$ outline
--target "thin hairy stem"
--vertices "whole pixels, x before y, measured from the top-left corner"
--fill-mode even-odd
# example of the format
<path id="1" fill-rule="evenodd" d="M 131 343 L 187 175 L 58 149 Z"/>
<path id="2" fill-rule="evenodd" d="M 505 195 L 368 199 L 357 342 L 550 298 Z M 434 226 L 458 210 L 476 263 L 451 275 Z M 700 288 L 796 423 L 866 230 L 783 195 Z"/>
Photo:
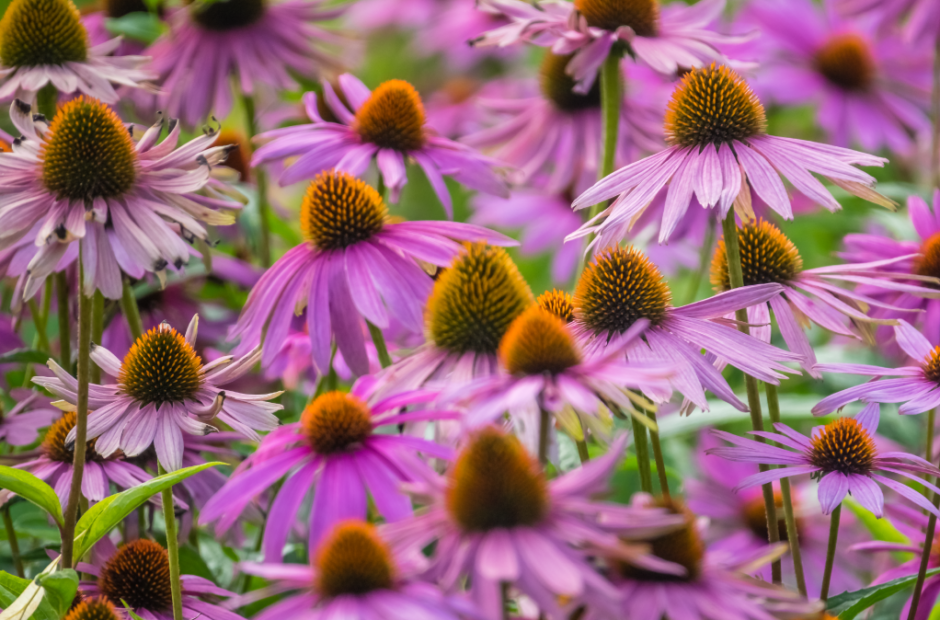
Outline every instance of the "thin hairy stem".
<path id="1" fill-rule="evenodd" d="M 371 337 L 376 348 L 377 354 L 382 368 L 387 368 L 392 364 L 392 360 L 387 348 L 387 346 L 381 329 L 366 320 Z"/>
<path id="2" fill-rule="evenodd" d="M 2 517 L 12 558 L 17 575 L 21 578 L 25 577 L 24 567 L 19 547 L 18 541 L 8 503 L 0 510 Z"/>
<path id="3" fill-rule="evenodd" d="M 656 431 L 649 429 L 650 440 L 657 470 L 657 474 L 661 492 L 664 498 L 668 499 L 671 497 L 666 473 L 666 469 L 659 436 L 658 425 Z M 657 422 L 656 410 L 647 408 L 646 413 L 647 417 L 655 423 Z"/>
<path id="4" fill-rule="evenodd" d="M 551 421 L 551 413 L 544 409 L 540 409 L 540 416 L 539 432 L 538 441 L 538 456 L 540 464 L 544 467 L 547 463 L 550 443 Z"/>
<path id="5" fill-rule="evenodd" d="M 632 425 L 634 437 L 634 441 L 642 490 L 647 493 L 652 493 L 652 481 L 649 450 L 647 440 L 647 436 L 646 427 L 632 415 L 630 417 Z"/>
<path id="6" fill-rule="evenodd" d="M 183 620 L 182 609 L 179 552 L 178 536 L 172 488 L 167 488 L 161 492 L 162 505 L 165 523 L 168 556 L 170 572 L 171 589 L 173 616 L 173 620 Z M 168 472 L 158 462 L 158 474 L 162 475 Z"/>

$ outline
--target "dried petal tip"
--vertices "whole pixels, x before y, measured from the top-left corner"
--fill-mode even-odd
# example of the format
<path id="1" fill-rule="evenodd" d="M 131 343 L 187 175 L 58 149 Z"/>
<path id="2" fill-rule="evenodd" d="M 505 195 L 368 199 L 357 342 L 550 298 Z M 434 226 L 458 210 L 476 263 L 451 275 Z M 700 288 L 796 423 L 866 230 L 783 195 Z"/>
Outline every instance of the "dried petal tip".
<path id="1" fill-rule="evenodd" d="M 383 229 L 388 210 L 378 192 L 363 181 L 343 172 L 331 170 L 317 175 L 308 188 L 301 207 L 300 223 L 304 238 L 321 251 L 341 249 L 368 239 Z"/>
<path id="2" fill-rule="evenodd" d="M 87 34 L 81 22 L 80 12 L 70 0 L 13 0 L 6 10 L 0 23 L 0 62 L 7 67 L 26 67 L 60 65 L 70 62 L 82 62 L 86 60 L 88 47 Z"/>

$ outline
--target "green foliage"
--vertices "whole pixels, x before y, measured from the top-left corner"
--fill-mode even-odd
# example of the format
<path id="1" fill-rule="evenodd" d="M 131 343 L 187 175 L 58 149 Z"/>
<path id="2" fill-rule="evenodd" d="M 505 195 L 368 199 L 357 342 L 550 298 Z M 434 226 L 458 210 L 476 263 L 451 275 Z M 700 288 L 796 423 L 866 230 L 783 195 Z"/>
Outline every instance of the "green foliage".
<path id="1" fill-rule="evenodd" d="M 35 476 L 27 472 L 6 466 L 0 466 L 0 488 L 9 490 L 45 510 L 57 523 L 61 527 L 64 521 L 61 505 L 57 496 L 50 486 Z"/>
<path id="2" fill-rule="evenodd" d="M 79 579 L 78 573 L 71 569 L 63 569 L 51 573 L 38 576 L 37 581 L 45 591 L 45 599 L 55 610 L 60 618 L 64 617 L 73 603 L 78 589 Z"/>
<path id="3" fill-rule="evenodd" d="M 894 594 L 914 585 L 918 576 L 914 574 L 885 583 L 831 597 L 828 602 L 828 612 L 838 616 L 839 620 L 851 620 L 870 607 Z M 940 574 L 940 568 L 929 570 L 925 576 L 929 577 Z"/>
<path id="4" fill-rule="evenodd" d="M 17 363 L 24 363 L 45 364 L 49 358 L 49 354 L 38 350 L 33 349 L 19 348 L 0 354 L 0 364 Z"/>
<path id="5" fill-rule="evenodd" d="M 126 37 L 149 45 L 167 31 L 167 26 L 155 13 L 137 12 L 130 13 L 119 18 L 106 18 L 105 26 L 109 33 L 116 36 L 122 35 Z"/>

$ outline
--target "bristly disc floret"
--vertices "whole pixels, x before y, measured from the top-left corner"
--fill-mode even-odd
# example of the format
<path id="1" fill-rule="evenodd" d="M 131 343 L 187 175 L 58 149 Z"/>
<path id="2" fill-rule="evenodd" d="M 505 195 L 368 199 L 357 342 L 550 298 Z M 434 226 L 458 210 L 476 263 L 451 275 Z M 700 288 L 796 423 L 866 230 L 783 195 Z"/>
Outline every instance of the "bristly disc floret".
<path id="1" fill-rule="evenodd" d="M 463 252 L 438 276 L 427 305 L 427 325 L 430 339 L 440 348 L 456 353 L 495 353 L 507 329 L 514 319 L 534 301 L 528 285 L 507 253 L 504 249 L 480 244 L 468 244 Z"/>
<path id="2" fill-rule="evenodd" d="M 574 0 L 575 7 L 584 17 L 590 26 L 611 31 L 615 31 L 622 26 L 630 27 L 638 36 L 649 37 L 654 36 L 658 33 L 659 5 L 658 0 Z"/>
<path id="3" fill-rule="evenodd" d="M 575 317 L 574 299 L 569 293 L 555 289 L 541 294 L 535 302 L 542 308 L 548 311 L 561 319 L 566 323 L 571 323 Z"/>
<path id="4" fill-rule="evenodd" d="M 536 304 L 523 312 L 510 326 L 502 340 L 499 350 L 500 358 L 510 374 L 531 375 L 561 372 L 580 363 L 581 356 L 575 341 L 563 320 Z"/>
<path id="5" fill-rule="evenodd" d="M 394 568 L 390 551 L 387 545 L 379 536 L 374 526 L 360 521 L 350 520 L 338 524 L 321 544 L 316 560 L 317 574 L 317 588 L 324 597 L 334 597 L 344 595 L 360 596 L 377 590 L 389 589 L 393 586 Z"/>
<path id="6" fill-rule="evenodd" d="M 301 416 L 301 428 L 311 447 L 319 454 L 331 454 L 343 451 L 351 446 L 360 444 L 372 433 L 372 423 L 368 406 L 356 397 L 348 393 L 337 391 L 322 394 L 306 407 Z"/>
<path id="7" fill-rule="evenodd" d="M 738 236 L 744 285 L 775 283 L 785 284 L 791 282 L 803 269 L 802 259 L 796 246 L 776 226 L 765 220 L 761 219 L 749 222 L 738 228 Z M 711 282 L 717 291 L 726 291 L 731 289 L 725 242 L 723 238 L 718 242 L 711 266 Z"/>
<path id="8" fill-rule="evenodd" d="M 82 62 L 86 60 L 88 47 L 87 34 L 81 22 L 80 12 L 70 0 L 13 0 L 6 10 L 0 23 L 0 62 L 7 67 L 27 67 L 47 65 L 59 65 L 69 62 Z"/>
<path id="9" fill-rule="evenodd" d="M 65 620 L 121 620 L 114 605 L 104 597 L 98 597 L 96 598 L 87 598 L 80 601 L 74 605 L 65 617 Z"/>
<path id="10" fill-rule="evenodd" d="M 873 467 L 876 451 L 874 441 L 866 429 L 855 418 L 843 417 L 832 422 L 817 431 L 811 439 L 811 450 L 810 459 L 812 464 L 820 469 L 822 474 L 837 472 L 848 475 L 853 474 L 868 474 Z"/>
<path id="11" fill-rule="evenodd" d="M 423 147 L 425 142 L 425 111 L 419 94 L 411 84 L 402 80 L 389 80 L 378 86 L 356 113 L 353 128 L 364 141 L 373 143 L 380 147 L 403 151 L 417 150 Z"/>
<path id="12" fill-rule="evenodd" d="M 726 66 L 713 64 L 705 68 L 696 68 L 687 73 L 673 94 L 668 106 L 665 122 L 665 131 L 670 144 L 686 147 L 712 145 L 744 140 L 764 133 L 766 126 L 766 117 L 764 109 L 759 100 L 744 80 Z"/>
<path id="13" fill-rule="evenodd" d="M 665 508 L 672 514 L 686 516 L 683 526 L 648 542 L 652 554 L 659 558 L 679 565 L 686 569 L 686 575 L 663 574 L 621 562 L 617 562 L 620 573 L 627 578 L 640 581 L 669 582 L 682 582 L 693 581 L 700 577 L 705 550 L 705 546 L 697 530 L 694 514 L 679 501 L 659 499 L 655 505 Z"/>
<path id="14" fill-rule="evenodd" d="M 566 112 L 575 112 L 587 109 L 600 109 L 600 92 L 599 81 L 595 81 L 589 92 L 585 94 L 580 94 L 573 92 L 575 81 L 566 71 L 567 66 L 573 55 L 557 55 L 547 50 L 541 64 L 539 76 L 541 90 L 546 99 L 552 102 L 557 109 Z"/>
<path id="15" fill-rule="evenodd" d="M 185 337 L 167 324 L 163 323 L 142 335 L 131 348 L 124 358 L 118 378 L 118 382 L 124 392 L 142 404 L 154 403 L 158 406 L 164 403 L 182 402 L 193 397 L 204 383 L 201 360 Z"/>
<path id="16" fill-rule="evenodd" d="M 940 384 L 940 346 L 937 346 L 928 354 L 922 363 L 923 370 L 926 378 L 931 381 Z"/>
<path id="17" fill-rule="evenodd" d="M 821 75 L 833 85 L 848 91 L 867 91 L 874 81 L 876 69 L 875 61 L 868 44 L 862 37 L 854 33 L 845 33 L 831 37 L 815 54 L 814 61 L 817 69 Z"/>
<path id="18" fill-rule="evenodd" d="M 549 499 L 546 480 L 536 461 L 528 453 L 516 437 L 505 433 L 494 427 L 486 427 L 470 437 L 469 441 L 461 451 L 452 469 L 446 499 L 449 512 L 462 529 L 469 532 L 536 525 L 544 519 L 549 509 Z"/>
<path id="19" fill-rule="evenodd" d="M 607 333 L 623 333 L 639 319 L 647 319 L 651 325 L 658 325 L 666 316 L 671 299 L 671 293 L 660 271 L 641 251 L 631 246 L 626 248 L 615 248 L 607 250 L 595 257 L 595 261 L 585 267 L 575 291 L 575 305 L 577 318 L 596 334 Z"/>
<path id="20" fill-rule="evenodd" d="M 45 187 L 59 198 L 88 201 L 98 197 L 106 198 L 119 196 L 131 189 L 137 176 L 135 147 L 127 130 L 115 113 L 100 101 L 82 96 L 63 105 L 56 114 L 44 139 L 42 150 L 42 177 Z"/>
<path id="21" fill-rule="evenodd" d="M 922 243 L 919 257 L 915 259 L 915 272 L 919 275 L 940 278 L 940 232 L 933 234 Z"/>
<path id="22" fill-rule="evenodd" d="M 172 607 L 172 598 L 169 563 L 166 550 L 158 543 L 145 539 L 139 539 L 123 545 L 105 565 L 101 572 L 98 582 L 101 593 L 112 601 L 124 601 L 134 610 L 144 609 L 153 612 L 165 611 Z"/>
<path id="23" fill-rule="evenodd" d="M 74 460 L 73 446 L 65 442 L 69 433 L 75 426 L 77 418 L 76 412 L 66 412 L 49 427 L 43 440 L 40 445 L 40 450 L 44 456 L 50 460 L 58 462 L 72 464 Z M 87 442 L 85 457 L 86 461 L 100 462 L 104 460 L 95 449 L 96 439 Z"/>
<path id="24" fill-rule="evenodd" d="M 383 229 L 387 214 L 387 208 L 378 192 L 363 181 L 341 171 L 330 170 L 317 175 L 308 188 L 301 207 L 300 219 L 301 229 L 305 239 L 319 249 L 327 251 L 341 249 L 370 238 Z"/>
<path id="25" fill-rule="evenodd" d="M 191 1 L 190 9 L 193 19 L 205 29 L 215 31 L 227 31 L 250 25 L 258 21 L 265 14 L 265 0 L 214 0 L 209 2 L 202 0 Z"/>

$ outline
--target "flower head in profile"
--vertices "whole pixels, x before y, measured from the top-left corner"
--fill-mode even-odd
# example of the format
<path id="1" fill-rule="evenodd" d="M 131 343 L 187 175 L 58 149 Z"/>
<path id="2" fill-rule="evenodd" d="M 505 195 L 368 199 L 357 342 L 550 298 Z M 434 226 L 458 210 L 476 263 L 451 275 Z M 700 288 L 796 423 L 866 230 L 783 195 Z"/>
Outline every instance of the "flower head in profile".
<path id="1" fill-rule="evenodd" d="M 513 245 L 512 239 L 478 226 L 453 222 L 390 222 L 387 217 L 387 207 L 378 192 L 364 182 L 342 171 L 321 172 L 309 186 L 301 207 L 300 226 L 305 242 L 290 250 L 269 269 L 253 289 L 230 337 L 242 339 L 235 353 L 246 353 L 263 342 L 262 364 L 267 367 L 278 353 L 289 331 L 291 317 L 305 307 L 313 359 L 320 373 L 328 372 L 333 341 L 349 366 L 357 375 L 367 374 L 369 366 L 364 337 L 364 320 L 381 329 L 387 329 L 392 316 L 410 331 L 421 332 L 421 311 L 434 282 L 418 261 L 445 267 L 462 248 L 458 241 L 483 241 L 500 245 Z"/>
<path id="2" fill-rule="evenodd" d="M 868 407 L 856 417 L 841 417 L 823 426 L 815 427 L 809 438 L 780 423 L 773 424 L 778 433 L 755 431 L 750 433 L 785 446 L 778 447 L 722 431 L 713 431 L 716 435 L 734 446 L 715 448 L 707 452 L 729 460 L 782 466 L 749 476 L 739 484 L 738 489 L 744 489 L 788 477 L 809 475 L 819 480 L 818 495 L 823 514 L 830 514 L 849 495 L 880 519 L 884 514 L 884 495 L 879 484 L 889 488 L 917 506 L 940 516 L 940 511 L 926 497 L 909 486 L 878 473 L 889 472 L 916 482 L 937 493 L 937 487 L 925 480 L 924 473 L 935 477 L 940 470 L 920 457 L 904 452 L 879 453 L 874 440 L 879 418 L 877 407 Z"/>
<path id="3" fill-rule="evenodd" d="M 452 213 L 452 202 L 443 177 L 448 176 L 467 187 L 498 195 L 506 195 L 506 188 L 493 170 L 494 162 L 466 146 L 436 135 L 427 125 L 421 97 L 412 85 L 402 80 L 388 80 L 372 91 L 351 74 L 339 76 L 342 100 L 327 80 L 323 82 L 323 94 L 326 104 L 335 120 L 325 120 L 318 109 L 316 93 L 309 92 L 304 95 L 305 110 L 312 123 L 270 131 L 260 135 L 259 140 L 271 139 L 254 153 L 252 166 L 296 157 L 280 177 L 280 184 L 285 185 L 312 178 L 330 167 L 359 177 L 374 159 L 393 203 L 397 201 L 401 190 L 407 182 L 406 163 L 410 159 L 420 166 L 447 212 Z"/>
<path id="4" fill-rule="evenodd" d="M 846 147 L 855 144 L 868 151 L 877 151 L 886 146 L 896 153 L 909 154 L 914 145 L 911 135 L 929 129 L 929 119 L 926 113 L 930 100 L 932 58 L 926 46 L 907 45 L 893 32 L 872 27 L 871 20 L 840 19 L 828 1 L 825 8 L 806 0 L 760 0 L 749 5 L 744 19 L 757 25 L 761 32 L 760 71 L 751 84 L 763 97 L 784 105 L 812 104 L 817 111 L 816 119 L 835 145 Z M 795 20 L 802 25 L 794 30 L 788 26 Z"/>
<path id="5" fill-rule="evenodd" d="M 148 59 L 142 56 L 125 56 L 115 57 L 110 55 L 121 43 L 118 37 L 91 47 L 78 10 L 71 0 L 13 0 L 6 9 L 0 22 L 0 100 L 7 101 L 13 98 L 34 101 L 38 92 L 49 84 L 62 94 L 82 94 L 112 104 L 119 100 L 114 84 L 135 87 L 157 76 L 151 72 L 140 68 Z"/>
<path id="6" fill-rule="evenodd" d="M 75 568 L 81 572 L 96 577 L 96 581 L 80 581 L 79 592 L 87 597 L 102 597 L 110 601 L 122 601 L 139 616 L 153 620 L 173 620 L 170 567 L 166 549 L 158 543 L 148 539 L 139 539 L 128 542 L 116 549 L 107 537 L 98 543 L 103 549 L 106 560 L 97 559 L 92 563 L 79 562 Z M 218 587 L 206 578 L 183 573 L 180 577 L 183 613 L 190 617 L 201 617 L 210 620 L 235 620 L 242 618 L 224 607 L 202 599 L 217 601 L 219 597 L 232 597 L 234 593 Z"/>
<path id="7" fill-rule="evenodd" d="M 434 585 L 419 578 L 424 564 L 414 553 L 401 552 L 390 547 L 377 528 L 361 520 L 351 519 L 338 522 L 321 541 L 309 565 L 285 564 L 240 564 L 246 573 L 266 578 L 280 591 L 292 591 L 290 595 L 255 615 L 255 620 L 316 620 L 335 617 L 337 613 L 347 614 L 349 618 L 383 618 L 391 615 L 449 620 L 478 615 L 468 601 L 457 596 L 447 595 Z"/>
<path id="8" fill-rule="evenodd" d="M 801 359 L 798 355 L 781 350 L 716 320 L 737 309 L 766 302 L 780 293 L 783 287 L 776 283 L 768 283 L 731 290 L 702 301 L 679 307 L 672 306 L 670 289 L 661 273 L 640 250 L 632 247 L 611 248 L 596 256 L 583 272 L 574 295 L 575 317 L 578 331 L 595 347 L 604 347 L 621 335 L 629 334 L 635 338 L 625 354 L 631 363 L 675 366 L 676 372 L 671 381 L 672 387 L 695 405 L 707 411 L 706 389 L 742 411 L 748 410 L 712 363 L 718 359 L 764 381 L 776 384 L 791 370 L 781 363 Z M 658 402 L 668 401 L 672 390 L 660 391 L 651 388 L 646 395 Z"/>
<path id="9" fill-rule="evenodd" d="M 563 617 L 559 599 L 571 601 L 587 600 L 613 611 L 617 597 L 609 583 L 595 571 L 588 558 L 601 548 L 617 558 L 632 561 L 650 570 L 681 574 L 684 568 L 649 556 L 643 546 L 628 542 L 658 534 L 675 526 L 678 521 L 658 510 L 640 510 L 616 504 L 595 501 L 590 498 L 607 491 L 607 483 L 623 451 L 626 437 L 615 440 L 608 454 L 550 481 L 516 437 L 490 425 L 477 430 L 465 438 L 465 444 L 445 477 L 432 475 L 408 488 L 430 506 L 413 518 L 386 526 L 384 532 L 394 547 L 418 551 L 436 542 L 426 574 L 448 590 L 469 576 L 473 597 L 487 618 L 500 618 L 501 584 L 509 584 L 534 600 L 546 617 Z M 609 529 L 601 525 L 616 516 L 620 519 L 618 527 Z"/>
<path id="10" fill-rule="evenodd" d="M 7 411 L 2 410 L 4 405 L 0 404 L 0 441 L 13 446 L 27 446 L 36 440 L 40 429 L 48 427 L 61 415 L 61 411 L 52 406 L 50 400 L 38 392 L 26 389 L 12 389 L 10 395 L 17 403 Z M 6 335 L 0 328 L 0 335 Z"/>
<path id="11" fill-rule="evenodd" d="M 234 210 L 242 206 L 229 198 L 232 192 L 210 177 L 213 166 L 224 161 L 229 147 L 213 147 L 217 134 L 211 130 L 176 149 L 181 127 L 171 121 L 167 138 L 157 142 L 165 124 L 162 119 L 139 136 L 133 134 L 109 107 L 94 99 L 79 97 L 61 106 L 51 122 L 40 115 L 32 116 L 33 107 L 18 100 L 10 108 L 11 119 L 22 136 L 14 142 L 13 152 L 0 154 L 0 251 L 27 237 L 36 247 L 21 277 L 25 279 L 23 294 L 28 300 L 39 290 L 47 275 L 78 258 L 76 239 L 84 239 L 84 294 L 99 290 L 110 299 L 121 298 L 121 272 L 138 279 L 153 271 L 163 278 L 166 268 L 180 269 L 191 259 L 190 241 L 207 238 L 206 225 L 225 225 L 234 222 Z"/>
<path id="12" fill-rule="evenodd" d="M 322 0 L 227 0 L 221 3 L 195 0 L 173 11 L 168 17 L 169 31 L 148 49 L 153 61 L 148 67 L 157 73 L 165 101 L 166 110 L 171 116 L 180 117 L 188 127 L 204 122 L 212 113 L 222 119 L 230 113 L 235 96 L 243 95 L 251 96 L 268 89 L 293 90 L 297 88 L 296 76 L 315 77 L 324 67 L 333 67 L 337 64 L 328 48 L 341 42 L 341 37 L 323 26 L 343 13 L 343 7 L 327 7 Z M 236 94 L 232 88 L 232 80 L 237 82 Z"/>
<path id="13" fill-rule="evenodd" d="M 410 499 L 400 489 L 403 483 L 415 480 L 427 466 L 414 455 L 419 452 L 429 457 L 448 459 L 453 455 L 451 449 L 433 442 L 396 432 L 402 424 L 417 421 L 455 419 L 458 413 L 429 409 L 402 412 L 409 406 L 427 404 L 437 397 L 437 392 L 426 390 L 401 392 L 388 398 L 374 398 L 373 380 L 364 378 L 357 382 L 350 393 L 335 391 L 320 395 L 304 409 L 299 422 L 285 425 L 268 435 L 257 450 L 240 467 L 238 471 L 201 511 L 201 523 L 217 521 L 216 530 L 224 533 L 251 502 L 283 477 L 288 476 L 270 507 L 264 531 L 263 548 L 266 562 L 278 562 L 308 491 L 313 490 L 308 533 L 311 552 L 315 551 L 320 540 L 339 520 L 367 518 L 368 497 L 387 521 L 396 521 L 412 515 Z"/>
<path id="14" fill-rule="evenodd" d="M 792 208 L 783 181 L 783 176 L 801 193 L 832 211 L 841 209 L 839 203 L 813 174 L 821 176 L 856 196 L 893 209 L 894 203 L 874 191 L 875 179 L 854 166 L 883 166 L 885 159 L 838 147 L 766 134 L 765 109 L 745 81 L 728 67 L 714 64 L 708 67 L 691 70 L 679 83 L 668 106 L 665 122 L 668 149 L 619 169 L 579 196 L 573 203 L 574 209 L 583 209 L 617 196 L 613 203 L 569 238 L 598 233 L 593 245 L 603 248 L 622 240 L 659 191 L 668 186 L 659 237 L 661 243 L 667 240 L 686 213 L 694 196 L 705 209 L 717 207 L 721 218 L 725 217 L 737 200 L 744 211 L 748 211 L 750 193 L 742 190 L 750 186 L 771 209 L 787 219 L 792 218 Z"/>
<path id="15" fill-rule="evenodd" d="M 127 456 L 137 456 L 153 445 L 160 463 L 168 472 L 182 467 L 183 434 L 204 435 L 218 430 L 207 423 L 216 418 L 250 439 L 259 440 L 258 431 L 270 431 L 280 423 L 275 415 L 283 406 L 269 402 L 281 393 L 251 395 L 219 388 L 248 373 L 260 357 L 260 350 L 243 357 L 223 356 L 205 366 L 195 350 L 198 317 L 194 317 L 184 335 L 165 323 L 141 335 L 122 361 L 104 347 L 92 345 L 91 358 L 106 374 L 117 378 L 117 383 L 89 385 L 88 440 L 97 438 L 95 450 L 105 458 L 120 450 Z M 55 376 L 33 378 L 34 382 L 73 406 L 77 405 L 78 381 L 51 359 L 48 364 Z M 74 442 L 76 432 L 72 428 L 66 442 Z"/>

